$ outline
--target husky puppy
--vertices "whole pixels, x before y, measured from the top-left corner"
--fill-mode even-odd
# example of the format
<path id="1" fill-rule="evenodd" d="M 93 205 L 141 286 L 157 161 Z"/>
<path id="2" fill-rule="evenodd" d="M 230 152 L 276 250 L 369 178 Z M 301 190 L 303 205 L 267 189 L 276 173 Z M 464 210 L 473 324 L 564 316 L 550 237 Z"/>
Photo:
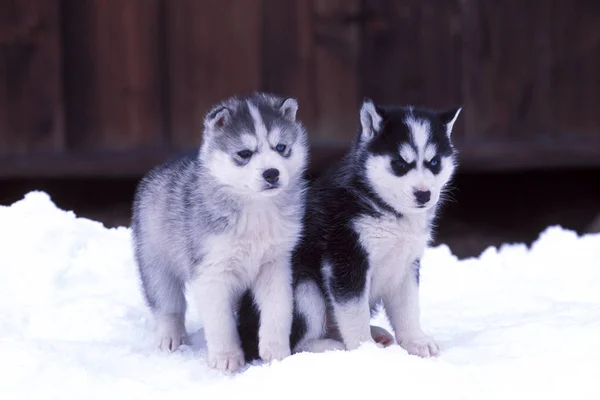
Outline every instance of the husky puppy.
<path id="1" fill-rule="evenodd" d="M 455 151 L 451 142 L 452 128 L 461 110 L 460 106 L 445 112 L 436 112 L 420 109 L 376 105 L 367 99 L 360 109 L 360 132 L 351 150 L 336 168 L 319 178 L 309 190 L 303 238 L 293 256 L 296 319 L 291 337 L 294 352 L 303 351 L 317 352 L 332 349 L 354 349 L 366 342 L 388 343 L 392 339 L 409 353 L 424 357 L 435 356 L 439 350 L 434 340 L 424 333 L 420 325 L 419 286 L 420 259 L 432 238 L 432 229 L 438 206 L 457 164 Z M 370 326 L 370 319 L 375 308 L 382 304 L 395 332 L 395 338 L 382 328 Z"/>
<path id="2" fill-rule="evenodd" d="M 215 106 L 204 118 L 204 131 L 199 151 L 190 156 L 171 160 L 149 172 L 142 180 L 135 194 L 132 222 L 133 246 L 145 298 L 155 317 L 157 346 L 175 351 L 185 340 L 186 289 L 196 298 L 207 343 L 209 365 L 222 371 L 233 372 L 245 364 L 237 329 L 235 312 L 240 296 L 250 289 L 261 312 L 259 336 L 259 356 L 267 362 L 290 355 L 289 338 L 292 320 L 292 286 L 291 253 L 300 236 L 304 211 L 305 171 L 308 154 L 306 130 L 296 118 L 298 103 L 296 99 L 255 92 L 248 97 L 233 97 Z"/>

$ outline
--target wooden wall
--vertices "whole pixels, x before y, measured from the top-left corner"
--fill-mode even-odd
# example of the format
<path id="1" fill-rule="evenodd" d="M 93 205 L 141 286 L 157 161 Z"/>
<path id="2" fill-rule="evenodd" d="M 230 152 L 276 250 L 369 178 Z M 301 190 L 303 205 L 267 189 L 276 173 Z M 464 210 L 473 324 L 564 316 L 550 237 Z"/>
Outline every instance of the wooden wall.
<path id="1" fill-rule="evenodd" d="M 136 176 L 180 149 L 198 146 L 204 114 L 213 103 L 236 93 L 264 90 L 300 98 L 299 115 L 308 127 L 314 148 L 314 168 L 323 168 L 340 156 L 356 132 L 358 107 L 365 96 L 386 103 L 418 104 L 438 109 L 464 104 L 455 135 L 464 170 L 539 168 L 600 165 L 600 2 L 579 0 L 506 0 L 495 2 L 480 0 L 113 0 L 0 0 L 0 177 L 39 176 Z"/>

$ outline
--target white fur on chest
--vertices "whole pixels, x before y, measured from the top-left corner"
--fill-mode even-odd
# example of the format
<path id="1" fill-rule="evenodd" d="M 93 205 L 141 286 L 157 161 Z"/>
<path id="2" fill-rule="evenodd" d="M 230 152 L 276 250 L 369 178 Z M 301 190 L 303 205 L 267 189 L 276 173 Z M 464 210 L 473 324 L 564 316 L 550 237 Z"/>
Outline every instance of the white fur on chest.
<path id="1" fill-rule="evenodd" d="M 381 217 L 375 217 L 365 216 L 355 221 L 354 227 L 359 236 L 360 243 L 367 253 L 369 265 L 369 297 L 372 303 L 378 301 L 386 290 L 391 287 L 396 287 L 406 274 L 411 264 L 416 260 L 422 257 L 424 250 L 430 239 L 430 231 L 427 220 L 427 215 L 406 216 L 399 218 L 392 215 L 385 215 Z"/>
<path id="2" fill-rule="evenodd" d="M 230 270 L 244 280 L 255 278 L 263 264 L 282 256 L 288 256 L 299 237 L 301 226 L 301 220 L 300 213 L 291 213 L 269 202 L 261 202 L 244 208 L 230 228 L 224 233 L 210 237 L 205 243 L 204 248 L 205 256 L 201 262 L 200 273 L 213 269 L 220 271 Z"/>

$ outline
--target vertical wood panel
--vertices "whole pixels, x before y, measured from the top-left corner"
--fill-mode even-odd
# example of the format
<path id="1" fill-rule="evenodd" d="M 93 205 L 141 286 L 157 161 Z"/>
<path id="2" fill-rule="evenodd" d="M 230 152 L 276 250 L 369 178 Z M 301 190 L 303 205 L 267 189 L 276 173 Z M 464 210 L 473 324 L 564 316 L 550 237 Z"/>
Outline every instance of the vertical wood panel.
<path id="1" fill-rule="evenodd" d="M 178 0 L 167 2 L 167 19 L 170 97 L 173 143 L 179 147 L 195 146 L 199 143 L 203 127 L 203 117 L 213 104 L 235 94 L 242 94 L 261 89 L 261 0 Z"/>
<path id="2" fill-rule="evenodd" d="M 458 105 L 462 102 L 462 79 L 460 2 L 456 0 L 431 0 L 427 1 L 413 0 L 394 1 L 390 0 L 375 0 L 366 2 L 363 16 L 363 37 L 361 61 L 361 93 L 367 97 L 372 97 L 374 101 L 393 104 L 410 104 L 433 108 L 448 108 Z M 460 135 L 458 122 L 455 135 Z"/>
<path id="3" fill-rule="evenodd" d="M 360 103 L 359 92 L 358 59 L 360 51 L 360 26 L 346 22 L 361 11 L 360 0 L 313 0 L 315 23 L 315 68 L 316 106 L 318 123 L 316 135 L 316 140 L 320 142 L 332 142 L 345 143 L 354 138 L 356 134 L 358 121 L 358 112 Z"/>
<path id="4" fill-rule="evenodd" d="M 282 1 L 278 0 L 262 0 L 262 89 L 283 96 L 297 97 L 299 104 L 298 118 L 304 123 L 312 140 L 316 139 L 316 133 L 318 126 L 317 118 L 319 111 L 316 100 L 315 75 L 315 49 L 313 37 L 312 5 L 310 1 L 300 0 Z"/>
<path id="5" fill-rule="evenodd" d="M 464 5 L 465 49 L 464 53 L 466 106 L 470 111 L 466 117 L 468 139 L 490 139 L 512 143 L 523 141 L 536 143 L 540 146 L 578 140 L 597 140 L 600 136 L 600 80 L 598 72 L 600 68 L 600 3 L 581 0 L 569 1 L 552 1 L 552 7 L 542 0 L 525 2 L 513 0 L 494 3 L 482 0 L 466 0 Z"/>
<path id="6" fill-rule="evenodd" d="M 63 12 L 66 49 L 66 84 L 69 142 L 73 149 L 90 151 L 135 149 L 161 144 L 165 133 L 163 110 L 161 106 L 160 59 L 160 0 L 63 0 Z"/>
<path id="7" fill-rule="evenodd" d="M 63 97 L 61 81 L 61 56 L 58 0 L 37 1 L 33 0 L 2 0 L 0 4 L 0 154 L 9 154 L 13 155 L 36 151 L 60 151 L 64 145 L 64 120 Z"/>

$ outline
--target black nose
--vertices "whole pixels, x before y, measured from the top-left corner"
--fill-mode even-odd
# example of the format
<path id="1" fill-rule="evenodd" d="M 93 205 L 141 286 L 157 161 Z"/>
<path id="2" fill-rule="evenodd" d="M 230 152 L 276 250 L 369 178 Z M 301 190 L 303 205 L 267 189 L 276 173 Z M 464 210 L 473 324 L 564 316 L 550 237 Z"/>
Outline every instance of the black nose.
<path id="1" fill-rule="evenodd" d="M 263 172 L 263 176 L 266 181 L 271 184 L 275 184 L 278 181 L 279 177 L 279 170 L 274 168 L 269 168 L 271 169 L 268 169 Z"/>
<path id="2" fill-rule="evenodd" d="M 431 192 L 429 191 L 418 191 L 418 190 L 414 192 L 414 193 L 416 200 L 419 205 L 423 205 L 429 201 L 431 197 Z"/>

